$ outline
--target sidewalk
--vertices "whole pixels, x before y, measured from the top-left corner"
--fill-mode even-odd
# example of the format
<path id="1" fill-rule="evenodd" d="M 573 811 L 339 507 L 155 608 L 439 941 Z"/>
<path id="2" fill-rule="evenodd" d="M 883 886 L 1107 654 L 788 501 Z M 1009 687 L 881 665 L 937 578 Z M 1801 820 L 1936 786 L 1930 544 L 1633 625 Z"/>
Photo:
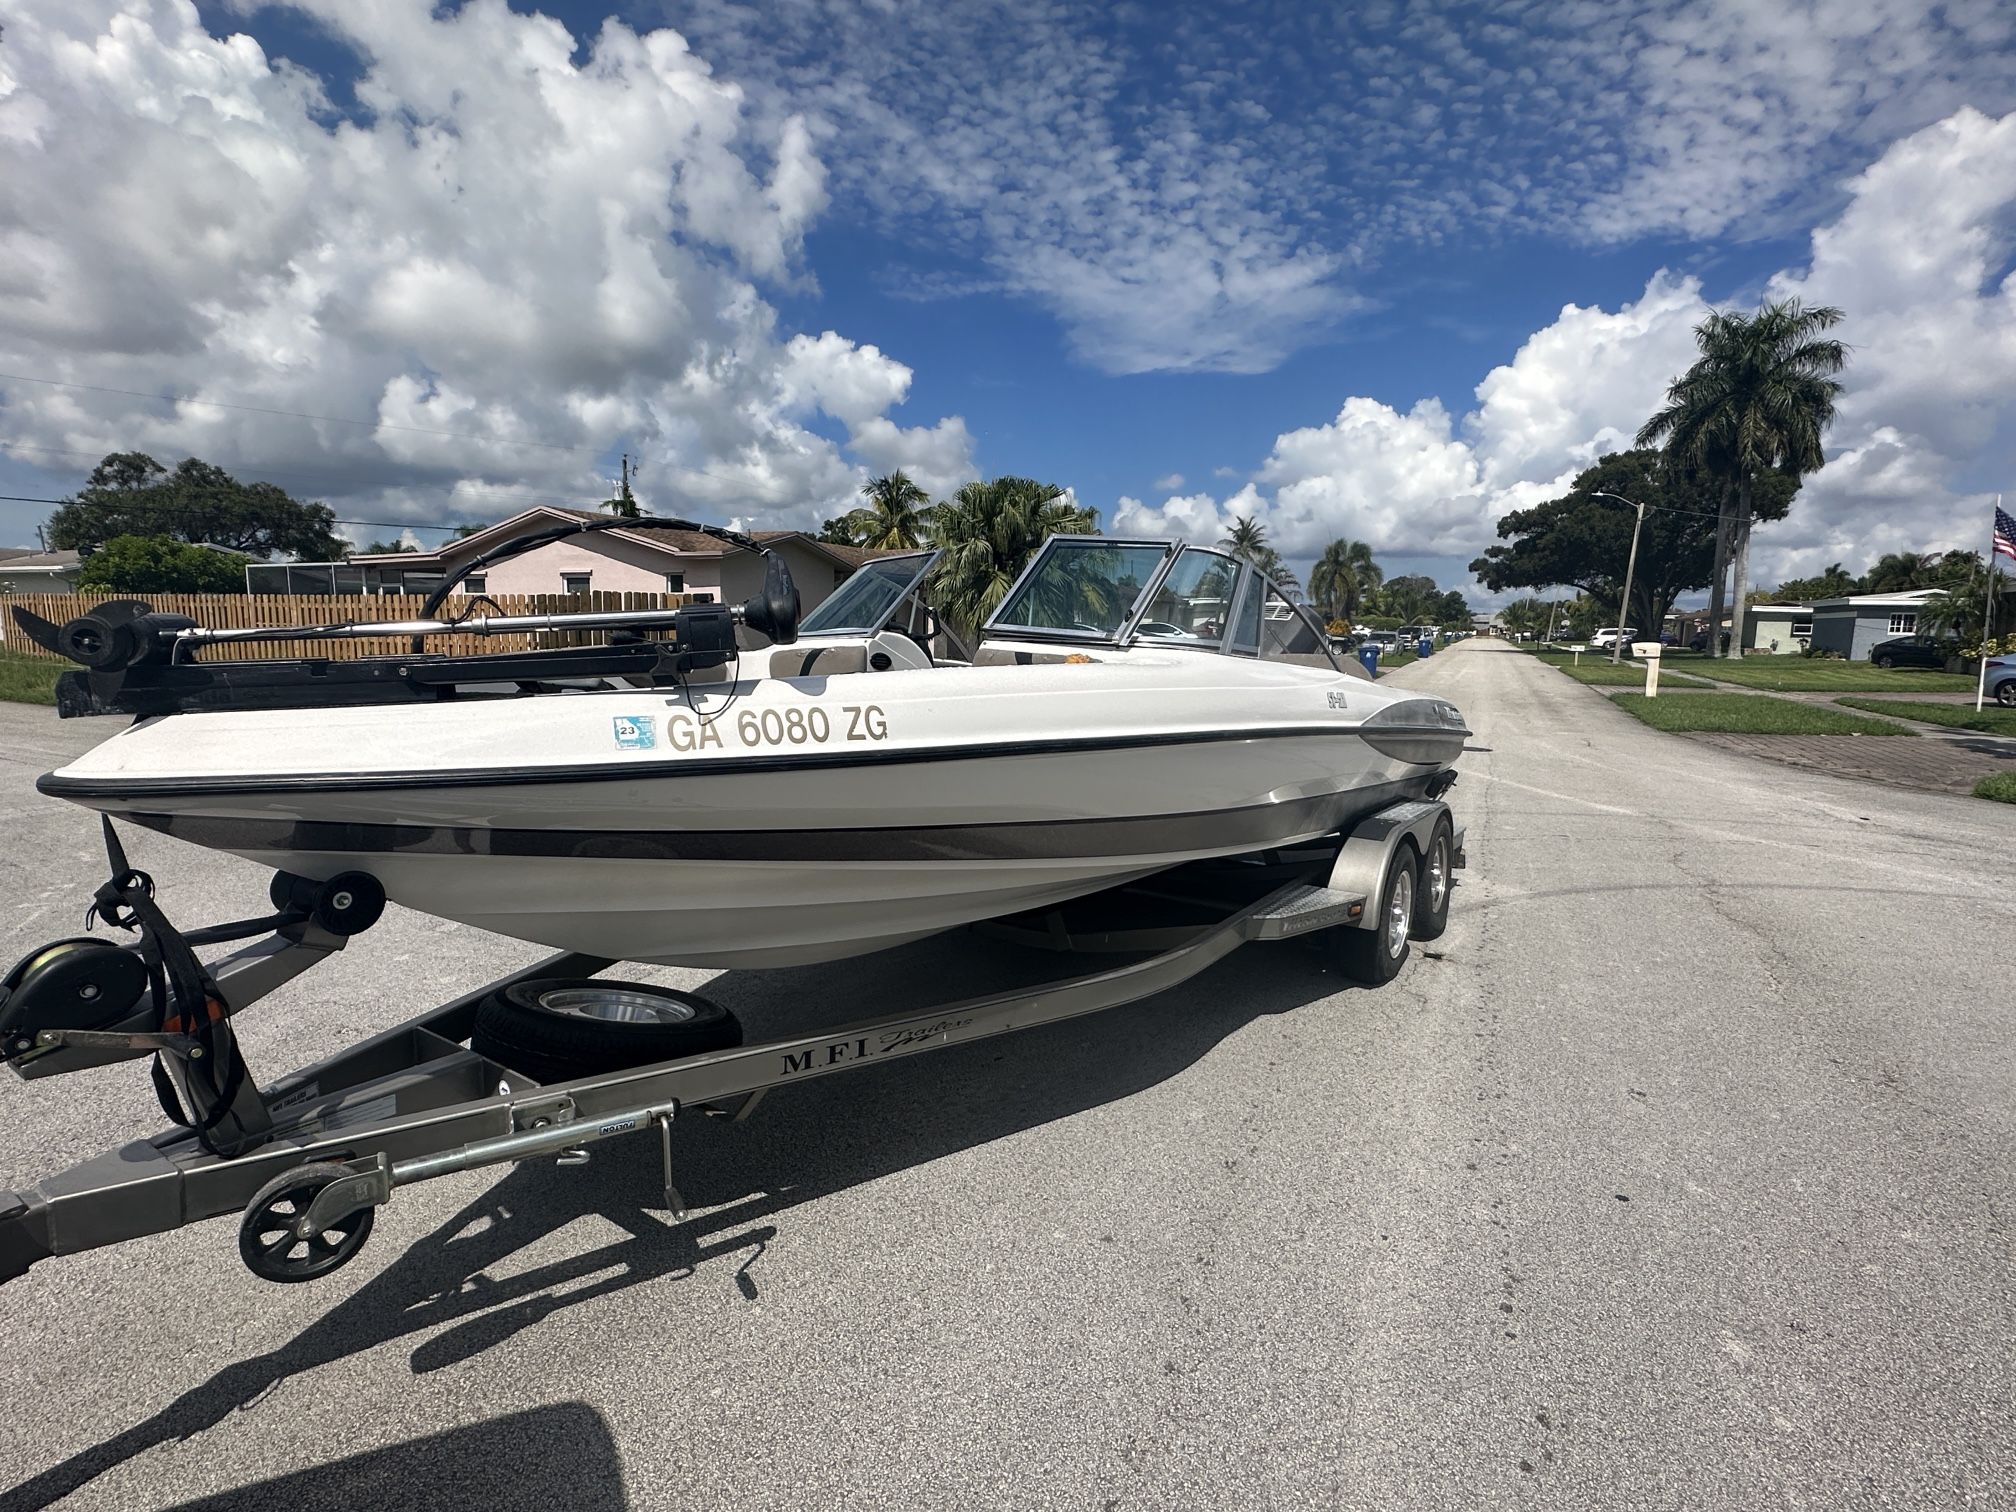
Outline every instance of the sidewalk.
<path id="1" fill-rule="evenodd" d="M 1848 735 L 1772 735 L 1689 733 L 1679 737 L 1790 766 L 1921 790 L 1967 796 L 1982 777 L 2016 768 L 2016 739 L 1913 725 L 1925 734 L 1961 738 L 1908 740 Z"/>
<path id="2" fill-rule="evenodd" d="M 1902 716 L 1857 709 L 1853 713 L 1902 725 L 1922 737 L 1913 741 L 1846 735 L 1776 735 L 1690 732 L 1681 737 L 1790 766 L 1935 792 L 1969 796 L 1980 778 L 2016 768 L 2016 738 L 1929 724 Z M 1765 690 L 1719 681 L 1710 688 L 1670 685 L 1662 678 L 1659 697 L 1684 696 L 1690 693 L 1727 692 L 1834 707 L 1839 698 L 1971 705 L 1972 694 L 1802 691 Z M 1633 689 L 1597 688 L 1608 696 Z M 1704 676 L 1690 667 L 1686 676 Z"/>

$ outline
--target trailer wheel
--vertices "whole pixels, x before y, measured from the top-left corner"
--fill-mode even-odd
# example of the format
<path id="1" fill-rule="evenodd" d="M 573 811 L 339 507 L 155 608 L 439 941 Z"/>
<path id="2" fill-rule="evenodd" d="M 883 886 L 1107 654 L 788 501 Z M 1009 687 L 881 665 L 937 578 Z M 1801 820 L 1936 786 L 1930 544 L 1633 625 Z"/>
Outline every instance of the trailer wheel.
<path id="1" fill-rule="evenodd" d="M 1411 847 L 1402 843 L 1392 858 L 1379 899 L 1375 923 L 1370 927 L 1343 926 L 1328 932 L 1334 943 L 1337 963 L 1346 974 L 1367 985 L 1381 985 L 1397 976 L 1408 955 L 1409 934 L 1414 924 L 1417 875 L 1417 862 Z"/>
<path id="2" fill-rule="evenodd" d="M 563 1081 L 731 1048 L 741 1043 L 740 1025 L 724 1007 L 696 995 L 645 984 L 607 979 L 530 979 L 506 986 L 479 1004 L 470 1044 L 478 1053 L 545 1082 Z"/>
<path id="3" fill-rule="evenodd" d="M 261 1188 L 249 1203 L 239 1226 L 239 1248 L 242 1260 L 255 1275 L 278 1284 L 310 1281 L 335 1270 L 352 1260 L 372 1231 L 376 1209 L 367 1205 L 319 1233 L 301 1238 L 294 1227 L 322 1188 L 350 1173 L 338 1162 L 309 1163 L 281 1174 Z"/>
<path id="4" fill-rule="evenodd" d="M 1454 879 L 1454 850 L 1453 827 L 1449 819 L 1445 817 L 1438 821 L 1420 865 L 1412 933 L 1414 940 L 1430 941 L 1439 938 L 1446 929 Z"/>

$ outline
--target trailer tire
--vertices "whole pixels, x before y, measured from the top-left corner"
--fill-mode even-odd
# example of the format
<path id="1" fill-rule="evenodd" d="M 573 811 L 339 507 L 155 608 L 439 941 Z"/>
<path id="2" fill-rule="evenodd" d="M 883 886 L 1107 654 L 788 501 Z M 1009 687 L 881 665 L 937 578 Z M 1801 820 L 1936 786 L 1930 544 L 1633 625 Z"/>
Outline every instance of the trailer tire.
<path id="1" fill-rule="evenodd" d="M 477 1053 L 547 1083 L 628 1069 L 734 1047 L 743 1042 L 739 1024 L 725 1007 L 697 995 L 647 984 L 602 979 L 536 978 L 507 985 L 478 1005 L 470 1043 Z"/>
<path id="2" fill-rule="evenodd" d="M 1336 963 L 1345 974 L 1366 985 L 1379 986 L 1396 977 L 1407 959 L 1409 933 L 1413 925 L 1418 874 L 1417 861 L 1411 845 L 1402 842 L 1395 851 L 1386 873 L 1372 927 L 1345 926 L 1329 931 Z"/>
<path id="3" fill-rule="evenodd" d="M 1438 939 L 1446 930 L 1454 883 L 1455 847 L 1452 822 L 1445 815 L 1435 826 L 1418 872 L 1412 937 L 1423 942 Z"/>

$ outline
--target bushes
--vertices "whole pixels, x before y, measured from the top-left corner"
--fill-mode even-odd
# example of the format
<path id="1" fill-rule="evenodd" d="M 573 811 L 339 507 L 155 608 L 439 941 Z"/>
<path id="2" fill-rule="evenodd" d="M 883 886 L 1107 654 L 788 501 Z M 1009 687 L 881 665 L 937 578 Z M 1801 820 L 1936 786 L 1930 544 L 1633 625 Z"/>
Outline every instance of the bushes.
<path id="1" fill-rule="evenodd" d="M 241 593 L 245 591 L 244 557 L 159 536 L 125 536 L 113 537 L 84 559 L 78 585 L 85 592 L 140 593 Z"/>

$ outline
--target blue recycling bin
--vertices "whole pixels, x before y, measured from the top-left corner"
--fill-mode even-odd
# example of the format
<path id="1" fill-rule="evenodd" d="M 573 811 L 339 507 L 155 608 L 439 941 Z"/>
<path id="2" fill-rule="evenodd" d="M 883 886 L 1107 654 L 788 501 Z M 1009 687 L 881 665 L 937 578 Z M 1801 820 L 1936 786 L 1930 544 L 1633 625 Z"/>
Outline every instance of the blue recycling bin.
<path id="1" fill-rule="evenodd" d="M 1423 658 L 1431 656 L 1433 652 L 1433 637 L 1424 636 L 1419 639 L 1418 646 L 1418 655 Z"/>
<path id="2" fill-rule="evenodd" d="M 1368 676 L 1377 678 L 1380 647 L 1377 642 L 1366 642 L 1358 647 L 1358 657 Z"/>

